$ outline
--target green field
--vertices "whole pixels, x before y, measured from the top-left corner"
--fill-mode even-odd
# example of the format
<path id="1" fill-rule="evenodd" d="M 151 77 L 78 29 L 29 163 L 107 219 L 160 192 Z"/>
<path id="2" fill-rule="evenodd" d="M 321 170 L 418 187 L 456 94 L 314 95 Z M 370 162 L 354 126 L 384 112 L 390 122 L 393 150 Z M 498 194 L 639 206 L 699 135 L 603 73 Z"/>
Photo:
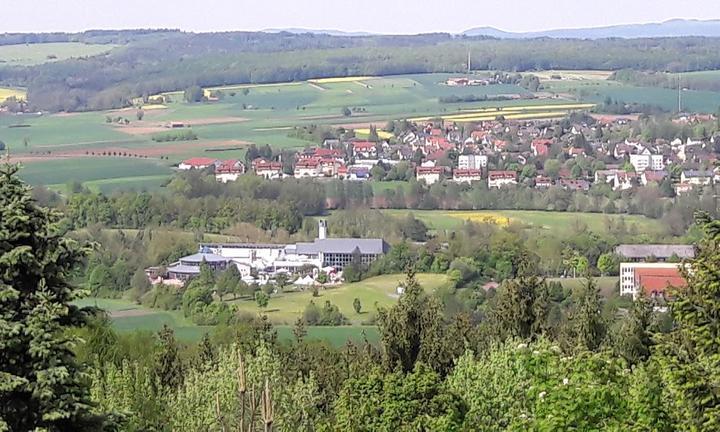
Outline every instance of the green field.
<path id="1" fill-rule="evenodd" d="M 150 179 L 156 183 L 160 177 L 167 177 L 171 172 L 170 168 L 159 161 L 140 159 L 113 157 L 92 158 L 60 159 L 29 163 L 24 163 L 20 173 L 21 178 L 31 184 L 40 184 L 51 185 L 64 184 L 70 181 L 89 182 L 99 182 L 96 188 L 101 189 L 103 184 L 113 184 L 113 182 L 130 183 L 136 188 L 144 183 L 151 182 Z"/>
<path id="2" fill-rule="evenodd" d="M 276 294 L 271 297 L 268 307 L 264 309 L 259 308 L 255 302 L 250 300 L 241 300 L 234 303 L 239 310 L 254 313 L 265 313 L 276 324 L 283 325 L 292 325 L 302 314 L 306 306 L 312 301 L 321 308 L 327 300 L 337 305 L 341 312 L 350 320 L 353 325 L 359 325 L 373 317 L 378 307 L 386 307 L 392 305 L 397 300 L 396 289 L 399 283 L 404 279 L 404 274 L 379 276 L 356 283 L 344 285 L 337 288 L 319 290 L 319 297 L 313 297 L 311 291 L 284 293 Z M 432 274 L 418 274 L 418 280 L 423 287 L 428 290 L 437 289 L 447 283 L 447 279 L 444 275 Z M 355 298 L 360 299 L 362 307 L 361 314 L 356 314 L 353 308 L 353 302 Z"/>
<path id="3" fill-rule="evenodd" d="M 582 213 L 541 211 L 507 210 L 457 211 L 433 210 L 382 210 L 390 215 L 401 217 L 410 213 L 427 224 L 429 228 L 437 230 L 454 230 L 467 220 L 476 221 L 489 217 L 496 218 L 497 223 L 505 224 L 514 222 L 533 226 L 555 232 L 566 230 L 574 224 L 585 224 L 591 231 L 602 232 L 606 229 L 608 220 L 616 221 L 623 218 L 629 230 L 634 225 L 638 232 L 649 233 L 659 232 L 663 229 L 660 221 L 637 215 L 614 215 L 595 213 Z"/>
<path id="4" fill-rule="evenodd" d="M 349 339 L 360 342 L 365 337 L 372 342 L 378 341 L 377 327 L 361 324 L 374 315 L 377 306 L 391 306 L 396 300 L 395 289 L 404 276 L 400 275 L 385 275 L 327 290 L 321 290 L 319 297 L 314 298 L 310 292 L 288 293 L 273 295 L 266 310 L 259 309 L 255 303 L 250 301 L 240 301 L 233 303 L 242 311 L 268 315 L 278 329 L 278 337 L 282 340 L 292 339 L 292 326 L 311 299 L 321 307 L 327 299 L 336 304 L 352 323 L 352 326 L 332 327 L 308 327 L 308 338 L 324 339 L 337 346 L 341 346 Z M 121 332 L 140 330 L 156 332 L 166 324 L 174 329 L 178 338 L 185 341 L 197 341 L 205 333 L 212 331 L 212 327 L 195 325 L 184 317 L 181 312 L 149 309 L 126 300 L 88 298 L 75 302 L 78 306 L 96 306 L 110 313 L 114 329 Z M 445 275 L 419 274 L 418 279 L 425 289 L 432 290 L 442 286 L 446 283 Z M 352 304 L 355 297 L 360 298 L 363 308 L 360 314 L 355 314 Z"/>
<path id="5" fill-rule="evenodd" d="M 0 46 L 0 66 L 23 66 L 34 65 L 54 61 L 59 61 L 74 58 L 93 56 L 104 53 L 113 49 L 116 45 L 104 44 L 87 44 L 76 42 L 60 42 L 56 43 L 21 44 Z"/>

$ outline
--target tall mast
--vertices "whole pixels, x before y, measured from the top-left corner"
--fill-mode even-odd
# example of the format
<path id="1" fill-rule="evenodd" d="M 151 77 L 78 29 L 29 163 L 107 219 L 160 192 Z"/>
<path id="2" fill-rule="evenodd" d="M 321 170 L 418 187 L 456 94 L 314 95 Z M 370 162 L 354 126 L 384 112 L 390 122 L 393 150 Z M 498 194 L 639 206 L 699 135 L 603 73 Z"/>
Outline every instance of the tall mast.
<path id="1" fill-rule="evenodd" d="M 678 75 L 678 113 L 682 113 L 682 88 L 681 83 L 682 75 L 680 72 Z"/>

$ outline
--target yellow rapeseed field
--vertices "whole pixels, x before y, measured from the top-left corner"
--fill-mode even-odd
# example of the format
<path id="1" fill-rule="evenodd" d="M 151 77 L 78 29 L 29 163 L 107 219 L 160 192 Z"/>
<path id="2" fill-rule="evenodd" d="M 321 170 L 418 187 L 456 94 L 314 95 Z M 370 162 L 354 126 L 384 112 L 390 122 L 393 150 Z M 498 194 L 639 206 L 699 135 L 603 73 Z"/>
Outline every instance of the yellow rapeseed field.
<path id="1" fill-rule="evenodd" d="M 490 212 L 476 211 L 458 211 L 454 212 L 449 212 L 445 213 L 446 216 L 471 222 L 492 224 L 500 226 L 508 226 L 512 222 L 510 218 Z"/>
<path id="2" fill-rule="evenodd" d="M 578 103 L 573 104 L 559 104 L 531 105 L 483 108 L 464 111 L 460 114 L 451 114 L 440 116 L 439 117 L 445 120 L 456 121 L 482 121 L 493 120 L 498 116 L 502 115 L 507 119 L 537 119 L 559 117 L 566 115 L 570 110 L 587 109 L 592 108 L 596 104 Z M 436 117 L 422 117 L 410 119 L 412 121 L 426 121 Z"/>
<path id="3" fill-rule="evenodd" d="M 13 88 L 0 87 L 0 101 L 3 101 L 8 98 L 13 96 L 21 100 L 25 100 L 27 92 L 23 89 Z"/>
<path id="4" fill-rule="evenodd" d="M 380 130 L 377 130 L 377 134 L 380 139 L 388 140 L 394 136 L 392 133 Z M 370 132 L 370 128 L 356 128 L 358 129 L 354 129 L 354 130 L 357 135 L 368 136 Z"/>
<path id="5" fill-rule="evenodd" d="M 376 77 L 366 76 L 357 76 L 355 77 L 341 77 L 327 78 L 311 79 L 307 81 L 315 84 L 326 84 L 337 83 L 350 82 L 361 81 L 373 79 Z"/>

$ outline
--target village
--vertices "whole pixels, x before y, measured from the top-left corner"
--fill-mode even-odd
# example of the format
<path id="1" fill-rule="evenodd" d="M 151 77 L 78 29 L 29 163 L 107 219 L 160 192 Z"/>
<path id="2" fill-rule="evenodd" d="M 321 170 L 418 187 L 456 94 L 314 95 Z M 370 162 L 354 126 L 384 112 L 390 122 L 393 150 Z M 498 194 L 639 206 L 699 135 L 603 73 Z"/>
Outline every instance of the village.
<path id="1" fill-rule="evenodd" d="M 498 119 L 470 125 L 439 121 L 404 122 L 405 127 L 392 133 L 382 132 L 383 139 L 379 137 L 376 129 L 370 128 L 370 138 L 325 139 L 321 145 L 298 151 L 289 165 L 281 156 L 248 160 L 221 160 L 205 157 L 192 158 L 179 163 L 178 170 L 206 169 L 211 167 L 217 180 L 224 183 L 237 180 L 238 176 L 250 173 L 269 179 L 292 177 L 300 179 L 336 179 L 354 181 L 408 180 L 412 178 L 429 186 L 438 183 L 451 182 L 467 185 L 483 183 L 490 189 L 521 185 L 536 189 L 555 187 L 576 191 L 589 191 L 593 185 L 606 185 L 612 191 L 624 191 L 651 185 L 659 186 L 666 196 L 682 195 L 720 181 L 720 169 L 713 166 L 718 157 L 716 150 L 720 136 L 666 140 L 661 138 L 650 140 L 636 138 L 614 139 L 617 131 L 630 127 L 638 121 L 636 116 L 595 116 L 581 115 L 578 121 L 543 120 L 523 121 Z M 691 127 L 716 120 L 713 115 L 685 115 L 672 120 L 675 125 Z"/>

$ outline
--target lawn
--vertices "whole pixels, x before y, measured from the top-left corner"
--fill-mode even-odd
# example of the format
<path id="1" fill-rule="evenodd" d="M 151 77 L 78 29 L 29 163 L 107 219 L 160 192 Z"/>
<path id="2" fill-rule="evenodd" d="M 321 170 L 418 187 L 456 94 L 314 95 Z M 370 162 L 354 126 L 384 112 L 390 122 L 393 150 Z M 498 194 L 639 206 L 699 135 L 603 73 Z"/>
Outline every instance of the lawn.
<path id="1" fill-rule="evenodd" d="M 313 297 L 311 291 L 282 293 L 272 296 L 266 309 L 259 308 L 253 300 L 239 300 L 231 303 L 235 304 L 239 310 L 254 313 L 265 313 L 277 325 L 292 325 L 302 315 L 305 308 L 311 300 L 321 308 L 327 300 L 337 306 L 353 325 L 360 325 L 374 317 L 377 307 L 388 307 L 397 301 L 396 289 L 399 283 L 404 279 L 404 275 L 385 275 L 372 278 L 356 283 L 344 285 L 336 288 L 320 290 L 318 297 Z M 418 274 L 418 280 L 425 289 L 434 290 L 444 285 L 447 281 L 446 275 L 430 274 Z M 353 302 L 356 297 L 360 300 L 362 307 L 361 314 L 354 313 Z"/>
<path id="2" fill-rule="evenodd" d="M 88 44 L 76 42 L 57 42 L 55 43 L 21 44 L 0 46 L 0 66 L 25 66 L 64 60 L 75 57 L 82 57 L 98 55 L 109 51 L 115 47 L 115 45 L 105 44 Z"/>
<path id="3" fill-rule="evenodd" d="M 404 275 L 384 275 L 329 290 L 320 290 L 320 297 L 314 298 L 310 292 L 288 293 L 273 296 L 266 310 L 260 310 L 254 302 L 246 301 L 234 302 L 242 311 L 267 314 L 277 327 L 279 340 L 288 340 L 293 338 L 292 331 L 294 323 L 311 300 L 322 306 L 326 300 L 333 302 L 352 321 L 353 326 L 331 327 L 309 327 L 307 337 L 313 339 L 323 339 L 336 346 L 341 346 L 349 339 L 361 343 L 365 337 L 371 342 L 376 342 L 378 338 L 377 327 L 361 323 L 373 316 L 377 306 L 389 307 L 396 302 L 395 290 Z M 74 302 L 80 306 L 95 306 L 105 310 L 110 314 L 114 328 L 121 332 L 140 330 L 156 332 L 166 324 L 174 329 L 179 340 L 196 341 L 205 333 L 212 331 L 213 327 L 195 325 L 184 317 L 181 312 L 149 309 L 126 300 L 93 298 L 87 298 Z M 420 274 L 417 279 L 425 289 L 432 290 L 444 285 L 447 279 L 444 275 Z M 354 298 L 360 298 L 363 308 L 360 314 L 355 313 L 352 305 Z"/>
<path id="4" fill-rule="evenodd" d="M 604 232 L 608 220 L 616 221 L 623 218 L 629 229 L 633 226 L 640 232 L 658 232 L 663 229 L 660 221 L 637 215 L 615 215 L 596 213 L 555 212 L 549 211 L 503 210 L 465 211 L 425 210 L 382 210 L 387 213 L 396 216 L 401 217 L 410 212 L 416 217 L 426 223 L 429 228 L 437 230 L 450 230 L 455 229 L 467 220 L 479 222 L 490 219 L 502 220 L 502 224 L 517 222 L 552 231 L 560 232 L 575 224 L 581 223 L 586 225 L 588 229 L 597 232 Z"/>

